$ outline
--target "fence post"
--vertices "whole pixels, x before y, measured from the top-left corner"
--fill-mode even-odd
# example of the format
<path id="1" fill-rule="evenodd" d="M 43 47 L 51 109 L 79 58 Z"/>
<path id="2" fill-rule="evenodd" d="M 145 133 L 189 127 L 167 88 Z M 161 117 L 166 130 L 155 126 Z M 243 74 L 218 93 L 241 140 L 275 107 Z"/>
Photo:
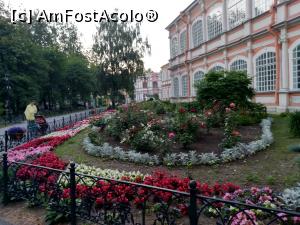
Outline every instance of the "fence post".
<path id="1" fill-rule="evenodd" d="M 190 187 L 190 198 L 189 211 L 189 215 L 190 225 L 197 225 L 198 223 L 197 206 L 197 185 L 196 181 L 192 180 L 189 185 Z"/>
<path id="2" fill-rule="evenodd" d="M 69 125 L 72 124 L 72 116 L 70 114 L 70 118 Z"/>
<path id="3" fill-rule="evenodd" d="M 4 151 L 7 152 L 8 150 L 8 131 L 5 131 L 5 141 L 4 145 L 5 143 L 4 147 Z"/>
<path id="4" fill-rule="evenodd" d="M 87 112 L 85 110 L 85 120 L 87 117 Z"/>
<path id="5" fill-rule="evenodd" d="M 83 115 L 84 114 L 80 113 L 81 117 L 81 120 L 83 120 Z"/>
<path id="6" fill-rule="evenodd" d="M 2 169 L 3 175 L 2 179 L 3 185 L 3 195 L 2 202 L 4 205 L 8 204 L 9 199 L 8 194 L 8 167 L 7 152 L 5 152 L 3 153 L 2 164 Z"/>
<path id="7" fill-rule="evenodd" d="M 77 122 L 77 112 L 75 115 L 75 122 Z"/>
<path id="8" fill-rule="evenodd" d="M 62 118 L 62 129 L 65 125 L 64 115 Z"/>
<path id="9" fill-rule="evenodd" d="M 71 161 L 69 170 L 70 174 L 70 188 L 71 206 L 71 225 L 76 225 L 76 187 L 75 170 L 75 163 Z"/>

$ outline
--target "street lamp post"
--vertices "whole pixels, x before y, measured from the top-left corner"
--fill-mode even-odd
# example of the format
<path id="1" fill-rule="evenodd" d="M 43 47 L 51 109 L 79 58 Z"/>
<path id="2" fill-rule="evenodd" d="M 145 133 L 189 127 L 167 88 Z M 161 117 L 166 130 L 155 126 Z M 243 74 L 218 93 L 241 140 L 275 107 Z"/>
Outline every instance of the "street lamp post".
<path id="1" fill-rule="evenodd" d="M 5 98 L 5 127 L 7 122 L 11 122 L 10 109 L 10 93 L 11 87 L 9 79 L 8 72 L 5 72 L 5 78 L 4 76 L 5 84 L 5 91 L 6 89 L 5 95 L 6 93 Z"/>

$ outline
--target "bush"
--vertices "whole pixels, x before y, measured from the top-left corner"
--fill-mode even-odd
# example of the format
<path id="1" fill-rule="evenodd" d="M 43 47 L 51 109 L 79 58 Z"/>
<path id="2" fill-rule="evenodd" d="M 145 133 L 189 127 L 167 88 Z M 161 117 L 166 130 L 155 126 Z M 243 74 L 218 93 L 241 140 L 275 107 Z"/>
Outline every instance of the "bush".
<path id="1" fill-rule="evenodd" d="M 219 102 L 223 107 L 228 106 L 231 102 L 235 102 L 238 108 L 242 107 L 247 109 L 251 104 L 250 98 L 251 100 L 254 95 L 254 91 L 252 87 L 250 87 L 251 83 L 251 79 L 247 77 L 246 73 L 237 71 L 224 72 L 209 72 L 202 81 L 196 84 L 197 92 L 197 100 L 201 103 L 200 106 L 202 109 L 206 109 L 214 107 L 215 102 Z"/>
<path id="2" fill-rule="evenodd" d="M 296 137 L 300 137 L 300 112 L 293 112 L 295 113 L 291 113 L 289 117 L 289 125 L 291 134 L 295 136 Z"/>
<path id="3" fill-rule="evenodd" d="M 104 140 L 101 134 L 95 131 L 93 131 L 88 134 L 88 135 L 91 141 L 94 145 L 101 146 L 104 142 Z"/>

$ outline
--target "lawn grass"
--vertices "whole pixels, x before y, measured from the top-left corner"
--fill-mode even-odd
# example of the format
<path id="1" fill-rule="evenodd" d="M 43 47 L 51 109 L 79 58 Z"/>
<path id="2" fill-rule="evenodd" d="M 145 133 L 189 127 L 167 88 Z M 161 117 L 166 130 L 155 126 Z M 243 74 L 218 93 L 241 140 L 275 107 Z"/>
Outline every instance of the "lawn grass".
<path id="1" fill-rule="evenodd" d="M 89 131 L 88 129 L 75 136 L 57 148 L 55 152 L 64 159 L 96 166 L 102 168 L 107 168 L 125 170 L 139 170 L 145 173 L 151 173 L 154 169 L 166 170 L 180 176 L 190 176 L 203 182 L 212 183 L 229 181 L 244 187 L 259 186 L 269 186 L 278 191 L 294 185 L 300 181 L 300 154 L 294 152 L 288 151 L 288 146 L 294 144 L 300 144 L 300 138 L 295 138 L 290 135 L 288 124 L 288 118 L 284 118 L 279 116 L 274 116 L 274 122 L 272 128 L 275 141 L 271 147 L 251 157 L 235 162 L 225 164 L 210 166 L 197 166 L 191 167 L 170 168 L 162 166 L 154 167 L 140 165 L 112 160 L 103 159 L 87 155 L 84 151 L 81 146 L 82 141 Z"/>

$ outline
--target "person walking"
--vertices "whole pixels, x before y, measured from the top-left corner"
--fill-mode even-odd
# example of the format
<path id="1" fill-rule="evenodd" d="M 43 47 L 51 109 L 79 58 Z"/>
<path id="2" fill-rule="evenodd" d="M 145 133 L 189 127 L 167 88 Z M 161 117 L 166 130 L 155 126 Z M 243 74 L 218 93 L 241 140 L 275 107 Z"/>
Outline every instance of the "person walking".
<path id="1" fill-rule="evenodd" d="M 36 123 L 35 122 L 35 115 L 37 112 L 37 107 L 35 101 L 30 101 L 32 102 L 28 104 L 24 113 L 27 121 L 27 128 L 29 135 L 29 137 L 34 137 L 36 135 L 37 127 Z"/>

